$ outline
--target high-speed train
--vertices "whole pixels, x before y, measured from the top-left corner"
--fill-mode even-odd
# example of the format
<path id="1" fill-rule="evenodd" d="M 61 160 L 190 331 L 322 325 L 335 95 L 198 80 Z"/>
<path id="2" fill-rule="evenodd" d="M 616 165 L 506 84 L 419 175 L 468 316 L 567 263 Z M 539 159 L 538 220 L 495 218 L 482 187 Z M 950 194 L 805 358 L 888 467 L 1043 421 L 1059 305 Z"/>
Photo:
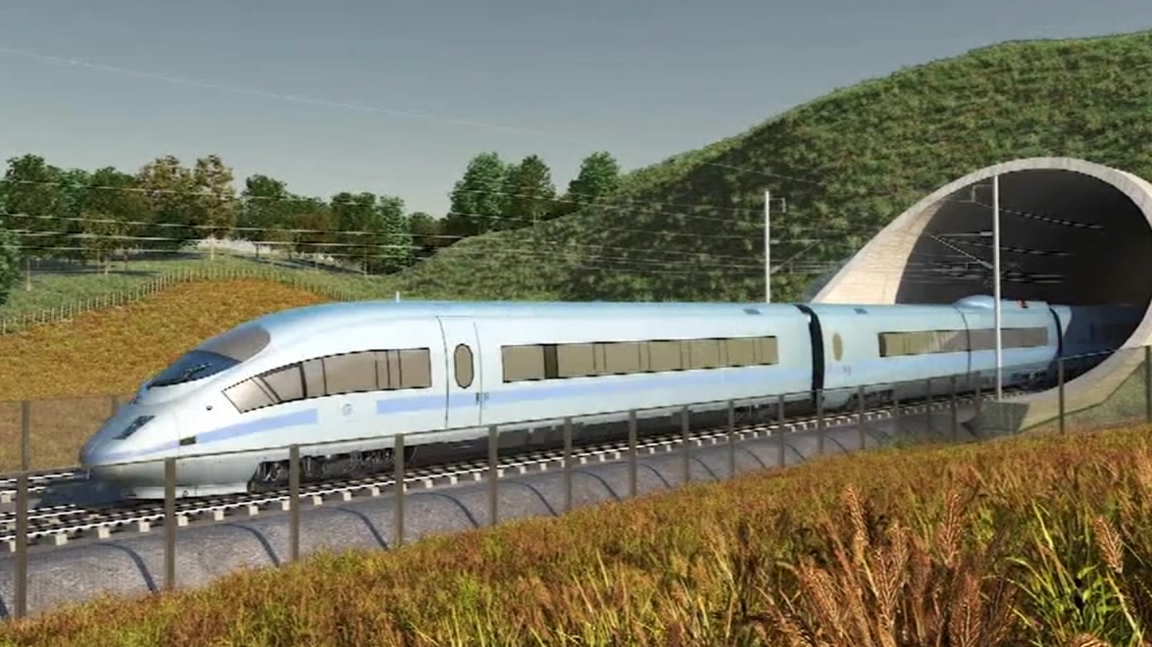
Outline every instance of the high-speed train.
<path id="1" fill-rule="evenodd" d="M 177 457 L 177 496 L 203 496 L 247 491 L 286 483 L 289 446 L 299 443 L 305 480 L 382 470 L 391 465 L 395 434 L 404 432 L 406 452 L 487 447 L 488 426 L 497 425 L 500 445 L 556 441 L 565 417 L 576 418 L 576 443 L 620 432 L 633 409 L 643 430 L 679 428 L 674 414 L 691 403 L 693 414 L 727 419 L 727 400 L 753 401 L 809 410 L 821 391 L 825 410 L 857 406 L 855 387 L 862 386 L 869 404 L 923 396 L 927 378 L 956 377 L 957 390 L 988 389 L 995 376 L 993 300 L 972 296 L 950 305 L 830 305 L 802 304 L 360 302 L 327 304 L 284 311 L 252 320 L 199 345 L 152 378 L 87 441 L 80 453 L 82 468 L 120 488 L 125 498 L 161 498 L 164 494 L 164 459 Z M 1003 385 L 1010 386 L 1050 377 L 1055 358 L 1118 348 L 1143 315 L 1139 308 L 1051 306 L 1040 301 L 1003 301 L 1002 306 Z M 936 392 L 951 388 L 940 380 Z"/>

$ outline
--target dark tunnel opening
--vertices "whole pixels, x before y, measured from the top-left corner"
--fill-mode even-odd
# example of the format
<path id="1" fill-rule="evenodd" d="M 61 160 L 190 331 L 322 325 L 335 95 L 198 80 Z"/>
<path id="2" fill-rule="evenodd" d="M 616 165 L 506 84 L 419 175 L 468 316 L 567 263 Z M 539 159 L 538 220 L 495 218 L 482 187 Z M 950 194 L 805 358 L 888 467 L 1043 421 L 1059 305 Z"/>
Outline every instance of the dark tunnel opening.
<path id="1" fill-rule="evenodd" d="M 1108 183 L 1091 176 L 1067 170 L 1021 170 L 999 176 L 1002 294 L 1003 299 L 1035 299 L 1063 305 L 1134 305 L 1146 310 L 1152 299 L 1152 231 L 1139 207 L 1126 195 Z M 926 209 L 932 215 L 912 248 L 897 291 L 895 303 L 950 303 L 966 296 L 993 293 L 993 214 L 992 179 L 987 179 L 957 191 Z"/>

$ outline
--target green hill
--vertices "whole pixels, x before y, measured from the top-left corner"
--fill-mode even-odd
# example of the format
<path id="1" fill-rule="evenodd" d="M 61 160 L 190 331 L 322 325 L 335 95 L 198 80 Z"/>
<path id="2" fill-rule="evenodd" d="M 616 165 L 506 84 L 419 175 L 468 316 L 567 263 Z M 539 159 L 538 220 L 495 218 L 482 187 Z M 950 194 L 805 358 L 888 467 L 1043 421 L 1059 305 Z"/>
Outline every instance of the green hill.
<path id="1" fill-rule="evenodd" d="M 905 70 L 833 93 L 792 110 L 736 136 L 633 173 L 610 203 L 531 228 L 467 239 L 397 277 L 398 288 L 420 298 L 757 300 L 763 293 L 762 202 L 765 188 L 787 199 L 787 213 L 773 219 L 773 266 L 796 255 L 795 272 L 774 275 L 773 299 L 796 299 L 809 281 L 835 261 L 844 260 L 900 212 L 937 187 L 984 166 L 1014 158 L 1044 155 L 1077 156 L 1152 178 L 1152 31 L 1093 39 L 1011 42 Z"/>

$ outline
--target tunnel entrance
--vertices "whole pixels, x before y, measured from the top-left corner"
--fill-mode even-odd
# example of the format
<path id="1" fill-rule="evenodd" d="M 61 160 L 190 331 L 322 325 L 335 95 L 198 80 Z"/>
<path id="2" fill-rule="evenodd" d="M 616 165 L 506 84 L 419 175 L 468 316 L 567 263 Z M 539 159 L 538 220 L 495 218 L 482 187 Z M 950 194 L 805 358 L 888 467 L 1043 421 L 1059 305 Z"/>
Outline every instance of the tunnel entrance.
<path id="1" fill-rule="evenodd" d="M 1000 176 L 1001 288 L 1004 299 L 1036 299 L 1064 305 L 1135 305 L 1146 309 L 1152 299 L 1152 232 L 1139 206 L 1117 188 L 1095 177 L 1067 170 L 1041 169 L 1007 173 Z M 992 184 L 991 178 L 957 189 L 924 210 L 921 231 L 912 246 L 895 297 L 895 303 L 950 303 L 972 294 L 993 293 Z"/>
<path id="2" fill-rule="evenodd" d="M 1093 353 L 1100 363 L 1061 389 L 1030 394 L 1011 405 L 1022 409 L 1009 426 L 1019 430 L 1053 420 L 1058 414 L 1089 409 L 1103 403 L 1133 378 L 1144 379 L 1144 347 L 1152 343 L 1152 183 L 1126 171 L 1075 158 L 1042 157 L 1014 160 L 984 168 L 938 189 L 898 216 L 818 288 L 811 300 L 816 303 L 933 304 L 953 303 L 970 295 L 992 295 L 993 213 L 992 178 L 999 176 L 1001 241 L 1002 297 L 1009 300 L 1029 299 L 1070 306 L 1131 306 L 1143 315 L 1107 324 L 1103 336 L 1094 336 L 1092 319 L 1087 317 L 1090 341 L 1102 341 L 1105 348 L 1123 346 L 1133 351 Z"/>

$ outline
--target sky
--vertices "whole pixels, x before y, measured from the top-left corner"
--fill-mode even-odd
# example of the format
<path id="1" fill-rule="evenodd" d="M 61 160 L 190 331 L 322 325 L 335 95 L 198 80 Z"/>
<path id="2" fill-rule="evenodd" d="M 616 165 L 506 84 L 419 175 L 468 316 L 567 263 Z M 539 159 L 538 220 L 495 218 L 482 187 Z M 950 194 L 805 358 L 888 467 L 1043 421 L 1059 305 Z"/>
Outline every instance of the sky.
<path id="1" fill-rule="evenodd" d="M 1088 36 L 1152 28 L 1148 0 L 794 0 L 788 3 L 746 0 L 328 0 L 7 0 L 0 24 L 0 156 L 38 153 L 57 166 L 95 168 L 111 165 L 131 172 L 158 156 L 173 154 L 185 162 L 213 153 L 234 169 L 238 186 L 253 172 L 282 179 L 295 193 L 328 197 L 343 190 L 400 196 L 409 209 L 444 215 L 452 187 L 473 155 L 494 150 L 510 162 L 534 153 L 544 157 L 561 192 L 588 153 L 609 150 L 627 170 L 641 167 L 734 134 L 827 92 L 914 65 L 1007 40 Z"/>

